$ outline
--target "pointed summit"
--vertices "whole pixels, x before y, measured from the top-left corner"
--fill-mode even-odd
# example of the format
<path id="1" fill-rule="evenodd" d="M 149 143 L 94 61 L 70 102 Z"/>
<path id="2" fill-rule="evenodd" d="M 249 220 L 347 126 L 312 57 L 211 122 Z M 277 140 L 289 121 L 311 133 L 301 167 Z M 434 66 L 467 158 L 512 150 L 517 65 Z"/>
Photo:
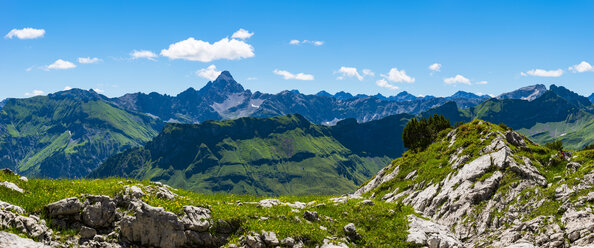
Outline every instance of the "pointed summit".
<path id="1" fill-rule="evenodd" d="M 225 71 L 227 70 L 223 71 L 222 71 L 219 76 L 214 80 L 217 81 L 222 81 L 220 80 L 227 81 L 234 81 L 233 77 L 232 76 L 229 71 Z"/>
<path id="2" fill-rule="evenodd" d="M 465 98 L 474 99 L 481 98 L 483 97 L 476 94 L 469 92 L 461 91 L 457 91 L 456 93 L 449 97 L 445 97 L 449 99 L 460 98 Z"/>
<path id="3" fill-rule="evenodd" d="M 215 93 L 218 95 L 223 95 L 243 92 L 244 88 L 237 82 L 233 78 L 229 71 L 223 71 L 214 81 L 210 82 L 199 91 L 201 93 L 210 94 Z"/>

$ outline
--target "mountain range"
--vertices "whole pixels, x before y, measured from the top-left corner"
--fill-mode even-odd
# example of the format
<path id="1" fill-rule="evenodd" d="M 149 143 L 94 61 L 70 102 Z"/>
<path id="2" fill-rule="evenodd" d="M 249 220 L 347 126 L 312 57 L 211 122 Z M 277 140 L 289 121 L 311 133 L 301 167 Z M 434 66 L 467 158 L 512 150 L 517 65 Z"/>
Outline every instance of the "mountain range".
<path id="1" fill-rule="evenodd" d="M 324 248 L 363 247 L 555 247 L 572 248 L 591 247 L 594 242 L 594 191 L 594 149 L 570 151 L 539 145 L 507 127 L 477 119 L 439 132 L 431 144 L 423 150 L 411 149 L 391 162 L 357 189 L 340 196 L 315 195 L 316 189 L 306 195 L 261 196 L 251 195 L 197 193 L 155 182 L 130 178 L 75 179 L 53 180 L 23 177 L 9 170 L 0 170 L 0 247 L 161 247 L 166 248 L 189 247 L 320 247 Z M 223 162 L 238 161 L 230 149 L 241 148 L 241 137 L 250 141 L 250 149 L 242 151 L 248 154 L 269 152 L 276 147 L 284 152 L 302 150 L 306 146 L 318 146 L 320 141 L 335 145 L 362 142 L 360 149 L 375 151 L 380 147 L 366 147 L 375 137 L 371 131 L 369 140 L 328 141 L 322 133 L 343 132 L 326 126 L 313 124 L 297 114 L 263 119 L 248 117 L 230 121 L 207 121 L 201 124 L 169 124 L 166 130 L 142 149 L 159 159 L 150 162 L 156 166 L 145 165 L 148 171 L 177 160 L 194 159 L 185 154 L 202 141 L 198 150 L 215 149 L 207 154 L 221 175 L 227 173 L 237 164 Z M 297 188 L 344 187 L 345 180 L 320 171 L 306 175 L 312 179 L 306 184 L 293 185 Z M 295 142 L 302 147 L 273 146 L 275 136 L 283 136 L 288 132 L 299 132 L 308 142 Z M 339 129 L 387 131 L 377 127 L 361 126 L 353 120 L 338 123 Z M 265 172 L 270 165 L 249 165 L 250 172 Z M 158 142 L 168 139 L 178 139 L 180 144 L 163 147 Z M 264 178 L 249 185 L 258 188 L 271 182 Z M 307 166 L 307 170 L 317 165 L 287 163 L 279 166 Z M 336 149 L 333 157 L 339 158 L 345 150 Z M 226 156 L 215 162 L 218 151 Z M 293 175 L 299 175 L 299 168 L 292 168 Z M 139 155 L 135 159 L 152 157 Z M 271 170 L 280 174 L 286 170 Z M 247 184 L 240 179 L 238 185 Z"/>
<path id="2" fill-rule="evenodd" d="M 240 84 L 236 82 L 228 71 L 224 71 L 213 81 L 209 82 L 199 90 L 190 88 L 175 96 L 162 95 L 154 92 L 149 94 L 139 93 L 127 94 L 121 97 L 109 99 L 111 103 L 125 110 L 145 113 L 166 122 L 193 123 L 198 123 L 208 120 L 223 120 L 244 117 L 270 117 L 298 113 L 312 122 L 319 124 L 335 124 L 339 119 L 354 118 L 360 122 L 375 120 L 391 115 L 404 113 L 417 114 L 450 101 L 454 101 L 462 108 L 468 108 L 479 104 L 490 97 L 486 96 L 479 97 L 471 93 L 459 92 L 450 97 L 430 97 L 418 98 L 404 92 L 394 97 L 387 98 L 380 95 L 373 96 L 361 95 L 353 96 L 348 93 L 340 92 L 334 95 L 324 92 L 313 95 L 305 95 L 296 90 L 288 91 L 283 91 L 277 94 L 270 94 L 245 90 Z"/>
<path id="3" fill-rule="evenodd" d="M 329 133 L 328 138 L 337 140 L 346 133 L 355 140 L 366 130 L 354 128 L 384 118 L 410 119 L 415 116 L 442 114 L 449 118 L 452 123 L 467 122 L 475 118 L 479 118 L 495 123 L 505 123 L 540 143 L 561 139 L 569 149 L 578 149 L 594 142 L 594 124 L 591 101 L 560 86 L 552 85 L 548 91 L 544 85 L 530 86 L 492 98 L 461 91 L 449 97 L 417 97 L 405 92 L 390 97 L 361 95 L 353 96 L 349 93 L 339 92 L 333 95 L 326 92 L 310 95 L 302 94 L 295 90 L 269 94 L 246 90 L 226 71 L 199 90 L 190 88 L 175 96 L 152 93 L 134 93 L 115 98 L 109 98 L 90 90 L 73 89 L 52 94 L 22 99 L 7 99 L 1 102 L 0 119 L 0 166 L 11 169 L 28 176 L 60 178 L 65 177 L 85 177 L 110 157 L 131 148 L 139 148 L 156 137 L 167 123 L 195 124 L 248 117 L 265 118 L 297 114 L 315 125 L 337 125 L 333 130 L 350 123 L 352 127 Z M 373 137 L 393 140 L 399 142 L 401 138 L 396 131 Z M 378 157 L 394 158 L 402 153 L 404 149 L 394 149 L 389 156 L 386 152 L 379 153 Z M 351 154 L 361 155 L 354 145 L 348 146 L 341 144 L 349 151 L 341 155 L 347 157 Z M 355 176 L 349 187 L 353 187 L 363 177 Z M 263 192 L 277 193 L 282 191 L 262 188 Z M 372 174 L 378 167 L 374 165 L 366 168 Z M 134 176 L 138 178 L 160 178 L 152 175 Z M 399 122 L 392 128 L 401 129 L 403 122 Z M 374 145 L 370 143 L 354 142 L 360 145 Z"/>
<path id="4" fill-rule="evenodd" d="M 0 167 L 9 168 L 29 176 L 58 178 L 63 177 L 80 177 L 85 176 L 100 163 L 109 157 L 128 148 L 136 147 L 145 143 L 157 134 L 164 124 L 144 114 L 134 113 L 118 108 L 105 101 L 106 98 L 93 91 L 74 89 L 44 96 L 39 96 L 23 99 L 7 99 L 0 113 Z"/>

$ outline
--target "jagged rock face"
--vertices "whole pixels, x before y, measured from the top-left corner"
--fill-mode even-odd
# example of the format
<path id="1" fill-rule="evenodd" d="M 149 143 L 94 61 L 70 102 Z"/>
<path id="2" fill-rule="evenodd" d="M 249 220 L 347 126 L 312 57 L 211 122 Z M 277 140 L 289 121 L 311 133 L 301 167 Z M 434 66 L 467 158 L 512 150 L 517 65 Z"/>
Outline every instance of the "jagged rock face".
<path id="1" fill-rule="evenodd" d="M 415 243 L 431 247 L 451 247 L 484 246 L 504 247 L 514 245 L 518 247 L 566 247 L 590 244 L 594 243 L 594 214 L 590 194 L 575 198 L 576 194 L 583 194 L 593 189 L 594 170 L 580 171 L 581 165 L 574 162 L 567 165 L 567 173 L 576 173 L 577 180 L 569 184 L 548 181 L 541 171 L 547 169 L 531 153 L 535 146 L 521 135 L 512 131 L 503 132 L 491 124 L 478 123 L 491 128 L 482 131 L 478 141 L 459 142 L 455 139 L 461 139 L 460 129 L 452 131 L 434 146 L 449 152 L 448 162 L 437 167 L 449 172 L 442 179 L 434 178 L 424 178 L 423 165 L 418 165 L 418 170 L 411 171 L 403 161 L 407 156 L 380 171 L 377 176 L 361 187 L 354 195 L 369 195 L 390 202 L 400 201 L 411 206 L 418 212 L 432 220 L 426 221 L 413 216 L 409 217 L 409 239 Z M 556 211 L 552 210 L 541 216 L 535 215 L 555 206 Z M 406 185 L 407 181 L 416 182 L 406 186 L 392 187 L 388 185 Z M 467 152 L 466 149 L 473 149 L 478 152 Z M 585 173 L 581 178 L 578 173 Z"/>
<path id="2" fill-rule="evenodd" d="M 462 247 L 462 243 L 452 234 L 446 226 L 440 225 L 427 220 L 424 220 L 414 215 L 408 215 L 409 227 L 409 233 L 407 241 L 412 243 L 424 246 L 435 247 L 449 247 L 453 248 L 458 247 Z"/>
<path id="3" fill-rule="evenodd" d="M 137 243 L 144 246 L 152 246 L 168 248 L 169 247 L 181 247 L 186 241 L 184 230 L 184 224 L 180 222 L 175 214 L 163 210 L 163 208 L 153 207 L 143 203 L 139 203 L 139 206 L 134 209 L 135 213 L 135 216 L 125 216 L 120 223 L 122 236 L 123 239 L 132 243 Z"/>

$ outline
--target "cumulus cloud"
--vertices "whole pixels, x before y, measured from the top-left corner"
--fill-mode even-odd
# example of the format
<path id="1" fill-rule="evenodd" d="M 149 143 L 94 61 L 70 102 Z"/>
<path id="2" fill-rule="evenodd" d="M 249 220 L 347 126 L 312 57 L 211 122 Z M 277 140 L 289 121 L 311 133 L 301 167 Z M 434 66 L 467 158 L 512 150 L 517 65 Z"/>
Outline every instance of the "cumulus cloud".
<path id="1" fill-rule="evenodd" d="M 445 78 L 444 81 L 447 84 L 458 84 L 458 83 L 470 85 L 471 83 L 471 81 L 467 78 L 459 74 L 457 74 L 457 75 L 453 77 Z"/>
<path id="2" fill-rule="evenodd" d="M 363 69 L 362 72 L 364 76 L 371 76 L 371 77 L 375 76 L 375 73 L 369 69 Z"/>
<path id="3" fill-rule="evenodd" d="M 297 40 L 292 40 L 288 43 L 292 45 L 310 44 L 316 46 L 320 46 L 324 44 L 324 41 L 318 41 L 302 40 L 303 41 Z"/>
<path id="4" fill-rule="evenodd" d="M 27 92 L 23 95 L 28 96 L 35 96 L 44 95 L 45 93 L 44 91 L 40 90 L 34 90 L 31 92 Z"/>
<path id="5" fill-rule="evenodd" d="M 299 80 L 314 80 L 314 76 L 310 74 L 299 73 L 295 74 L 288 72 L 289 71 L 275 69 L 273 72 L 275 74 L 282 76 L 286 80 L 292 79 Z"/>
<path id="6" fill-rule="evenodd" d="M 398 70 L 397 68 L 393 68 L 389 71 L 388 75 L 382 74 L 382 76 L 391 82 L 400 82 L 411 83 L 415 82 L 415 78 L 413 78 L 408 75 L 407 75 L 405 70 Z"/>
<path id="7" fill-rule="evenodd" d="M 145 50 L 133 50 L 130 54 L 130 55 L 133 59 L 137 59 L 144 58 L 149 60 L 156 61 L 156 59 L 155 58 L 159 56 L 157 55 L 151 51 Z"/>
<path id="8" fill-rule="evenodd" d="M 219 59 L 236 60 L 255 56 L 253 47 L 245 42 L 241 40 L 224 38 L 219 41 L 212 43 L 200 40 L 197 40 L 192 37 L 187 39 L 170 45 L 168 49 L 163 49 L 160 54 L 171 59 L 181 59 L 193 61 L 208 62 Z"/>
<path id="9" fill-rule="evenodd" d="M 362 76 L 358 73 L 357 68 L 353 67 L 346 67 L 342 66 L 336 73 L 340 74 L 337 78 L 338 80 L 342 80 L 346 78 L 347 77 L 354 77 L 361 81 L 362 79 L 363 81 L 363 76 Z"/>
<path id="10" fill-rule="evenodd" d="M 552 70 L 534 69 L 526 72 L 522 72 L 521 75 L 524 76 L 531 75 L 529 76 L 548 77 L 560 77 L 564 72 L 562 69 Z"/>
<path id="11" fill-rule="evenodd" d="M 71 69 L 76 67 L 76 65 L 74 63 L 60 59 L 58 59 L 53 63 L 45 67 L 45 70 L 58 70 Z"/>
<path id="12" fill-rule="evenodd" d="M 478 81 L 480 82 L 477 82 L 475 83 L 481 85 L 488 84 L 488 81 Z"/>
<path id="13" fill-rule="evenodd" d="M 104 93 L 104 90 L 97 88 L 93 88 L 92 90 L 96 92 L 101 94 Z"/>
<path id="14" fill-rule="evenodd" d="M 79 63 L 82 64 L 91 64 L 96 63 L 100 61 L 102 60 L 100 59 L 95 57 L 93 58 L 88 57 L 84 58 L 85 57 L 79 57 L 78 60 Z"/>
<path id="15" fill-rule="evenodd" d="M 594 67 L 587 62 L 586 61 L 582 61 L 582 62 L 576 65 L 569 67 L 569 70 L 575 73 L 589 72 L 593 72 L 594 71 Z"/>
<path id="16" fill-rule="evenodd" d="M 399 89 L 399 87 L 391 84 L 385 79 L 381 79 L 376 81 L 376 85 L 381 86 L 379 87 L 387 88 L 391 90 L 395 90 Z"/>
<path id="17" fill-rule="evenodd" d="M 5 38 L 11 39 L 15 37 L 19 39 L 34 39 L 43 37 L 45 33 L 44 29 L 24 28 L 22 29 L 12 29 L 9 33 L 5 35 Z"/>
<path id="18" fill-rule="evenodd" d="M 65 91 L 70 90 L 73 88 L 69 86 L 65 86 L 63 90 Z"/>
<path id="19" fill-rule="evenodd" d="M 219 75 L 220 75 L 221 71 L 217 71 L 215 65 L 211 65 L 206 68 L 203 68 L 196 71 L 196 75 L 200 77 L 205 78 L 211 81 L 215 80 Z"/>
<path id="20" fill-rule="evenodd" d="M 431 64 L 428 68 L 433 72 L 440 72 L 442 65 L 438 63 L 433 63 L 435 64 Z"/>
<path id="21" fill-rule="evenodd" d="M 235 38 L 244 40 L 249 38 L 255 34 L 252 31 L 251 33 L 248 31 L 242 28 L 239 29 L 239 30 L 234 33 L 233 32 L 232 38 Z"/>

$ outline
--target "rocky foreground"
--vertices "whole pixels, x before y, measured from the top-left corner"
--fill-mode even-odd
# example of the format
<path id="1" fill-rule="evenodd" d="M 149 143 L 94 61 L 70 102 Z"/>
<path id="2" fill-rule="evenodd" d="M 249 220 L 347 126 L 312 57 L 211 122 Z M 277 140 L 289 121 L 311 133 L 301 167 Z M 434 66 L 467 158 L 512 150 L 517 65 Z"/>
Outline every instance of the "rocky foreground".
<path id="1" fill-rule="evenodd" d="M 594 247 L 594 241 L 594 172 L 593 167 L 594 151 L 584 151 L 574 155 L 569 152 L 553 153 L 535 145 L 518 133 L 487 123 L 477 122 L 451 131 L 424 152 L 395 160 L 392 164 L 379 172 L 377 176 L 358 190 L 355 195 L 391 202 L 401 202 L 411 206 L 427 220 L 414 216 L 409 217 L 409 232 L 408 241 L 421 245 L 435 247 Z M 407 162 L 431 155 L 439 152 L 441 160 L 412 165 Z M 431 174 L 436 171 L 440 174 Z"/>
<path id="2" fill-rule="evenodd" d="M 248 248 L 283 247 L 443 247 L 594 247 L 594 150 L 576 152 L 556 151 L 536 145 L 518 133 L 492 124 L 476 121 L 443 133 L 425 151 L 407 152 L 352 194 L 339 197 L 269 198 L 242 198 L 238 196 L 214 196 L 193 194 L 158 183 L 106 179 L 83 181 L 48 181 L 24 178 L 7 171 L 0 174 L 0 247 L 244 247 Z M 57 189 L 65 196 L 63 200 L 50 191 Z"/>
<path id="3" fill-rule="evenodd" d="M 193 194 L 158 183 L 125 181 L 114 183 L 122 188 L 112 196 L 85 194 L 60 200 L 43 205 L 39 211 L 28 211 L 17 205 L 0 201 L 0 231 L 0 247 L 188 247 L 326 247 L 346 247 L 350 244 L 377 246 L 395 244 L 406 248 L 406 214 L 412 213 L 412 209 L 394 204 L 380 204 L 357 197 L 328 198 L 320 197 L 308 202 L 293 201 L 285 202 L 278 199 L 263 199 L 256 201 L 240 201 L 214 200 L 215 206 L 202 204 L 194 205 L 182 205 Z M 0 193 L 10 193 L 17 200 L 19 196 L 26 197 L 34 187 L 27 189 L 19 188 L 20 185 L 31 185 L 15 176 L 4 176 L 18 181 L 13 182 L 5 181 L 4 187 L 0 187 Z M 376 236 L 387 236 L 374 234 L 376 219 L 378 223 L 389 221 L 386 227 L 397 232 L 393 238 L 372 240 Z M 198 195 L 200 199 L 208 196 Z"/>

